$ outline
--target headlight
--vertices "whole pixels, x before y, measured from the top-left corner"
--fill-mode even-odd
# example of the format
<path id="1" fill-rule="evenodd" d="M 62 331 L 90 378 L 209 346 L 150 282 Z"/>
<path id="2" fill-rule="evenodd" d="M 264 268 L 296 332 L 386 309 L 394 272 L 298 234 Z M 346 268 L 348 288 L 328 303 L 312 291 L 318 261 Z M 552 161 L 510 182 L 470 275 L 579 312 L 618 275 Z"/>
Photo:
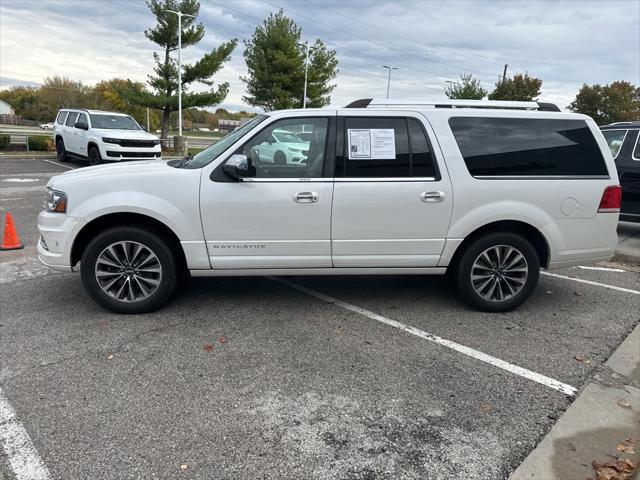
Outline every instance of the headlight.
<path id="1" fill-rule="evenodd" d="M 159 145 L 161 143 L 160 140 L 161 139 L 154 139 L 153 142 L 154 145 Z"/>
<path id="2" fill-rule="evenodd" d="M 297 153 L 301 153 L 302 150 L 301 149 L 293 148 L 289 147 L 289 150 L 292 152 Z"/>
<path id="3" fill-rule="evenodd" d="M 119 144 L 121 140 L 119 139 L 107 137 L 102 137 L 102 141 L 106 143 Z"/>
<path id="4" fill-rule="evenodd" d="M 67 194 L 47 188 L 46 194 L 45 209 L 51 212 L 65 213 L 67 208 Z"/>

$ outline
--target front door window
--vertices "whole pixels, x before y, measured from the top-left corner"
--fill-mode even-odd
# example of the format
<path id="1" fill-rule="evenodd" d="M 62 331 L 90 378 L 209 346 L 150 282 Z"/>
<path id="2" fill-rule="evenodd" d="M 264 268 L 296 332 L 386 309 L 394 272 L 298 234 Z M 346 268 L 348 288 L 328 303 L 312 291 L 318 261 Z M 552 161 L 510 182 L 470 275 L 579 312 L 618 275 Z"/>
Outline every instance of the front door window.
<path id="1" fill-rule="evenodd" d="M 327 143 L 328 119 L 319 117 L 313 118 L 293 118 L 280 120 L 271 124 L 260 132 L 238 149 L 235 153 L 246 155 L 256 170 L 255 178 L 315 178 L 322 177 Z"/>

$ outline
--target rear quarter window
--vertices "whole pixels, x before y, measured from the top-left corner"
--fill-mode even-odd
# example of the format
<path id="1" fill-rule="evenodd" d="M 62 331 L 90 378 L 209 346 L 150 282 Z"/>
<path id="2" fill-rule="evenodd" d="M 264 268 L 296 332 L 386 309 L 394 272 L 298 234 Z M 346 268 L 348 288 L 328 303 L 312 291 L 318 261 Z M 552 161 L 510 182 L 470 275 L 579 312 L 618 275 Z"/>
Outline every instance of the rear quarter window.
<path id="1" fill-rule="evenodd" d="M 608 176 L 606 165 L 601 151 L 590 129 L 583 120 L 470 117 L 451 117 L 449 123 L 466 165 L 471 175 L 475 177 L 534 176 Z"/>
<path id="2" fill-rule="evenodd" d="M 621 149 L 627 134 L 627 130 L 616 130 L 606 130 L 602 131 L 604 137 L 610 149 L 612 155 L 615 160 Z"/>

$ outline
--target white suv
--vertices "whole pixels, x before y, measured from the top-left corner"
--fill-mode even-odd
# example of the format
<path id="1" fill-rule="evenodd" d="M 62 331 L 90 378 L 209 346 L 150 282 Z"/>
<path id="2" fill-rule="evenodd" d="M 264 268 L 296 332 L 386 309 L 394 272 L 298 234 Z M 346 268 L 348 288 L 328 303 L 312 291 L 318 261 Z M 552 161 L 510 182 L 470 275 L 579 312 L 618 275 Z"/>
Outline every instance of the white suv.
<path id="1" fill-rule="evenodd" d="M 73 158 L 86 160 L 92 165 L 96 165 L 105 160 L 114 161 L 148 159 L 161 159 L 160 141 L 158 137 L 144 131 L 132 117 L 121 113 L 92 110 L 63 109 L 59 111 L 53 126 L 53 132 L 58 160 L 63 162 Z"/>
<path id="2" fill-rule="evenodd" d="M 46 210 L 39 214 L 39 258 L 57 270 L 72 271 L 79 262 L 84 288 L 97 303 L 113 311 L 131 313 L 155 310 L 170 297 L 181 274 L 196 276 L 389 274 L 453 274 L 465 302 L 485 311 L 504 311 L 517 307 L 529 297 L 537 285 L 540 267 L 550 269 L 606 260 L 613 254 L 617 242 L 616 229 L 621 199 L 615 165 L 604 137 L 590 117 L 561 111 L 554 105 L 531 102 L 452 101 L 443 102 L 374 100 L 366 99 L 339 110 L 322 109 L 291 110 L 262 113 L 192 159 L 110 165 L 72 171 L 52 178 L 48 185 Z M 303 162 L 277 163 L 255 150 L 276 131 L 311 132 Z"/>

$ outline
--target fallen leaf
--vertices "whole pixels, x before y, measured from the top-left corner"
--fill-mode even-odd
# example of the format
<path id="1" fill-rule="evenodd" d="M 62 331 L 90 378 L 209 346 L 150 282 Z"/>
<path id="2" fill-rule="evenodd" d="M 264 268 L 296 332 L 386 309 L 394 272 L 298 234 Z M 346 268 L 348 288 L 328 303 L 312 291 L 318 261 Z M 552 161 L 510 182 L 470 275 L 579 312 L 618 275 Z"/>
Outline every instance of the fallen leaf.
<path id="1" fill-rule="evenodd" d="M 544 292 L 547 294 L 553 294 L 553 292 L 548 290 Z"/>
<path id="2" fill-rule="evenodd" d="M 213 349 L 214 348 L 213 345 L 209 344 L 205 344 L 203 347 L 203 350 L 206 352 L 211 352 Z"/>
<path id="3" fill-rule="evenodd" d="M 637 468 L 637 463 L 632 459 L 630 459 L 626 458 L 628 459 L 624 459 L 624 461 L 628 466 L 631 470 L 633 470 Z"/>
<path id="4" fill-rule="evenodd" d="M 631 455 L 635 455 L 635 451 L 633 445 L 631 445 L 624 443 L 622 443 L 617 446 L 617 450 Z"/>
<path id="5" fill-rule="evenodd" d="M 577 296 L 582 296 L 582 295 L 581 293 L 576 291 L 575 293 L 574 291 L 574 295 Z"/>
<path id="6" fill-rule="evenodd" d="M 188 465 L 186 464 L 181 464 L 180 467 L 181 470 L 186 470 L 188 467 Z"/>
<path id="7" fill-rule="evenodd" d="M 622 399 L 621 399 L 617 401 L 617 405 L 623 408 L 630 408 L 631 406 L 630 402 L 626 400 Z"/>
<path id="8" fill-rule="evenodd" d="M 491 404 L 487 403 L 482 403 L 480 409 L 482 413 L 488 414 L 492 412 L 492 408 Z"/>
<path id="9" fill-rule="evenodd" d="M 605 467 L 598 471 L 598 476 L 597 474 L 596 480 L 620 480 L 618 475 L 619 471 L 618 473 L 614 468 Z"/>
<path id="10" fill-rule="evenodd" d="M 222 335 L 219 339 L 219 343 L 222 344 L 226 343 L 227 342 L 227 338 L 223 336 Z"/>
<path id="11" fill-rule="evenodd" d="M 107 358 L 109 360 L 113 359 L 113 354 L 109 354 Z"/>
<path id="12" fill-rule="evenodd" d="M 586 363 L 590 363 L 590 361 L 588 358 L 581 354 L 579 354 L 574 356 L 574 359 L 578 361 Z"/>

